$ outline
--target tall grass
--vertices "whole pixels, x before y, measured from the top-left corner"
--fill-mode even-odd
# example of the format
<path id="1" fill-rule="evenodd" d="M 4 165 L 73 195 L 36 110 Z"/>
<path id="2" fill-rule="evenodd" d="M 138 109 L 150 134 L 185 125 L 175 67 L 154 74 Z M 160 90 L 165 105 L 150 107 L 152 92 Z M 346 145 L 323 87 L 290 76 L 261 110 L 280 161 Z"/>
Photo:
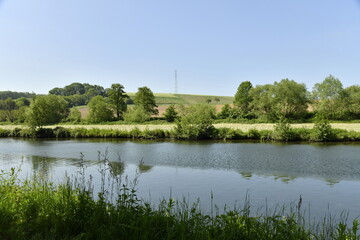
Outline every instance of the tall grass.
<path id="1" fill-rule="evenodd" d="M 225 127 L 212 129 L 211 135 L 206 139 L 223 140 L 249 140 L 272 141 L 297 141 L 320 142 L 360 141 L 360 132 L 354 131 L 349 131 L 341 129 L 334 129 L 328 126 L 321 125 L 316 125 L 312 128 L 293 128 L 290 124 L 277 124 L 273 130 L 264 129 L 260 130 L 254 128 L 244 131 L 240 129 L 228 128 Z M 42 128 L 35 130 L 27 128 L 10 128 L 8 129 L 0 128 L 0 138 L 11 137 L 36 138 L 121 138 L 144 139 L 162 139 L 166 138 L 181 139 L 185 138 L 179 135 L 174 129 L 168 129 L 156 128 L 150 129 L 145 127 L 141 129 L 136 127 L 125 130 L 108 128 L 88 128 L 80 127 L 74 128 L 57 127 L 53 128 Z"/>
<path id="2" fill-rule="evenodd" d="M 156 208 L 136 197 L 136 177 L 132 185 L 114 171 L 105 154 L 100 157 L 99 168 L 101 175 L 101 187 L 99 192 L 94 192 L 92 178 L 86 178 L 86 169 L 82 163 L 77 177 L 66 177 L 63 183 L 57 184 L 44 180 L 39 176 L 35 176 L 31 179 L 21 180 L 17 177 L 17 171 L 1 172 L 0 177 L 0 239 L 201 239 L 325 239 L 359 239 L 357 219 L 353 222 L 352 226 L 348 226 L 344 221 L 336 224 L 328 218 L 324 218 L 324 222 L 306 227 L 306 222 L 302 214 L 301 207 L 302 201 L 301 197 L 296 207 L 289 210 L 282 208 L 271 212 L 267 210 L 265 215 L 254 216 L 250 211 L 250 201 L 245 201 L 243 208 L 226 209 L 221 214 L 212 207 L 210 214 L 205 214 L 199 207 L 199 202 L 191 205 L 186 200 L 163 199 Z"/>

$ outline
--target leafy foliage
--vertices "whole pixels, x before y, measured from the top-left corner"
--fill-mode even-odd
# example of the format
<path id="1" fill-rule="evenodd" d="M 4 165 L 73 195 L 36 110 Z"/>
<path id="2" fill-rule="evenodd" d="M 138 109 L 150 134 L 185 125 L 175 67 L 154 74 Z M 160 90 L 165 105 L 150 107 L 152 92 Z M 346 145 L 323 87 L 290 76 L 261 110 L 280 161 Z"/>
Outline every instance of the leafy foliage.
<path id="1" fill-rule="evenodd" d="M 268 121 L 272 122 L 276 120 L 277 116 L 275 106 L 273 91 L 273 85 L 269 84 L 265 84 L 267 85 L 259 85 L 254 88 L 250 89 L 249 95 L 251 96 L 252 100 L 249 106 L 254 115 L 258 118 L 263 119 L 266 121 Z"/>
<path id="2" fill-rule="evenodd" d="M 306 112 L 308 105 L 307 105 L 309 101 L 306 89 L 305 84 L 300 84 L 288 79 L 284 79 L 279 82 L 275 82 L 273 86 L 273 91 L 274 101 L 276 105 L 275 108 L 276 114 L 281 117 L 288 118 L 298 119 L 304 116 Z"/>
<path id="3" fill-rule="evenodd" d="M 153 93 L 147 86 L 138 88 L 138 92 L 135 94 L 134 101 L 138 108 L 142 108 L 146 113 L 153 114 L 158 114 L 157 106 L 155 101 L 155 97 Z"/>
<path id="4" fill-rule="evenodd" d="M 178 138 L 193 139 L 202 139 L 211 138 L 215 131 L 214 125 L 212 125 L 215 114 L 215 110 L 212 106 L 205 104 L 200 104 L 196 105 L 192 105 L 184 109 L 180 115 L 180 120 L 177 121 L 175 131 Z"/>
<path id="5" fill-rule="evenodd" d="M 232 109 L 229 104 L 225 104 L 222 108 L 220 112 L 218 114 L 218 118 L 222 119 L 226 119 L 231 117 L 233 112 Z"/>
<path id="6" fill-rule="evenodd" d="M 142 123 L 150 119 L 150 117 L 149 113 L 144 110 L 143 108 L 135 106 L 137 107 L 130 109 L 124 114 L 124 119 L 126 122 L 133 123 Z"/>
<path id="7" fill-rule="evenodd" d="M 104 97 L 100 96 L 96 96 L 92 98 L 88 104 L 89 110 L 89 114 L 88 119 L 90 122 L 97 123 L 103 122 L 110 121 L 113 119 L 113 112 L 110 106 L 107 102 Z"/>
<path id="8" fill-rule="evenodd" d="M 74 108 L 71 108 L 69 114 L 67 118 L 67 121 L 74 122 L 72 123 L 77 123 L 81 122 L 81 113 L 78 109 Z"/>
<path id="9" fill-rule="evenodd" d="M 26 117 L 28 124 L 32 127 L 41 127 L 47 124 L 52 124 L 57 123 L 63 120 L 67 117 L 69 110 L 67 106 L 67 102 L 65 101 L 63 97 L 54 95 L 45 95 L 39 96 L 34 97 L 30 106 L 30 110 L 27 113 L 27 117 Z"/>
<path id="10" fill-rule="evenodd" d="M 342 119 L 344 116 L 344 111 L 346 108 L 344 100 L 344 93 L 341 81 L 330 74 L 322 83 L 318 83 L 314 85 L 313 92 L 315 110 L 324 116 L 330 119 Z"/>
<path id="11" fill-rule="evenodd" d="M 15 99 L 13 100 L 18 99 L 23 97 L 26 98 L 32 98 L 33 94 L 31 93 L 25 92 L 21 92 L 5 91 L 0 91 L 0 100 L 4 100 L 8 98 Z"/>
<path id="12" fill-rule="evenodd" d="M 334 139 L 334 133 L 332 128 L 325 116 L 318 114 L 317 119 L 314 125 L 313 130 L 311 134 L 311 140 L 314 141 L 319 141 L 323 142 L 324 141 L 328 141 Z"/>
<path id="13" fill-rule="evenodd" d="M 122 114 L 126 111 L 127 107 L 126 100 L 130 97 L 128 97 L 123 89 L 125 88 L 120 84 L 112 84 L 110 89 L 108 93 L 109 102 L 111 105 L 111 106 L 115 112 L 115 114 L 118 120 L 122 119 Z"/>
<path id="14" fill-rule="evenodd" d="M 164 116 L 167 122 L 174 122 L 178 115 L 178 114 L 176 110 L 174 105 L 173 104 L 169 106 L 166 110 L 164 114 Z"/>
<path id="15" fill-rule="evenodd" d="M 282 119 L 275 125 L 274 130 L 272 135 L 272 139 L 279 141 L 290 141 L 294 139 L 294 134 L 290 125 L 285 119 Z"/>
<path id="16" fill-rule="evenodd" d="M 243 116 L 245 116 L 250 110 L 250 104 L 252 101 L 253 97 L 250 93 L 250 91 L 253 87 L 251 83 L 252 82 L 246 81 L 240 84 L 235 95 L 234 104 L 240 111 Z"/>

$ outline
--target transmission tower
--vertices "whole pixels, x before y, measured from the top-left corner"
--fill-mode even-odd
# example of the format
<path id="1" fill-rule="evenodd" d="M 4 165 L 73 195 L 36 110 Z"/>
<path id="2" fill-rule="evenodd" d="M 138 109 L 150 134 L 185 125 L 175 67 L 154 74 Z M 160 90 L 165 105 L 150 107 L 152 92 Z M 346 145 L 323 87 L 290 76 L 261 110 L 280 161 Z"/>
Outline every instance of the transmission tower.
<path id="1" fill-rule="evenodd" d="M 175 94 L 178 94 L 178 87 L 177 74 L 177 70 L 175 70 Z"/>

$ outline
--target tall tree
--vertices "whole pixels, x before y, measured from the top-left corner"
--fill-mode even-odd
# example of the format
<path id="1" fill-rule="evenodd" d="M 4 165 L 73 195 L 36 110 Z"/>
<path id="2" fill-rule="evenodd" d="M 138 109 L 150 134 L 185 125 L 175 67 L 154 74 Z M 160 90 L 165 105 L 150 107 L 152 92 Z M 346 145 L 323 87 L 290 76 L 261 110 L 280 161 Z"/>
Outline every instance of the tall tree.
<path id="1" fill-rule="evenodd" d="M 309 101 L 307 92 L 305 84 L 300 84 L 292 80 L 284 79 L 279 82 L 275 82 L 272 89 L 273 93 L 274 101 L 278 117 L 293 118 L 299 118 L 303 117 L 306 112 L 308 105 L 307 105 Z"/>
<path id="2" fill-rule="evenodd" d="M 337 78 L 331 75 L 329 75 L 329 76 L 325 78 L 323 82 L 315 84 L 313 90 L 313 94 L 316 100 L 333 100 L 340 99 L 342 96 L 343 87 L 341 81 Z"/>
<path id="3" fill-rule="evenodd" d="M 342 84 L 340 80 L 331 75 L 327 76 L 323 82 L 315 84 L 313 89 L 314 105 L 316 111 L 325 116 L 332 119 L 340 119 L 343 117 L 344 97 L 344 93 Z"/>
<path id="4" fill-rule="evenodd" d="M 57 123 L 66 118 L 68 114 L 68 107 L 67 103 L 62 96 L 52 95 L 44 95 L 42 96 L 35 96 L 30 106 L 30 110 L 27 116 L 27 122 L 33 127 L 41 127 L 47 124 L 52 124 Z"/>
<path id="5" fill-rule="evenodd" d="M 239 109 L 242 116 L 239 117 L 241 117 L 245 116 L 250 110 L 249 106 L 252 100 L 252 96 L 250 94 L 250 90 L 252 89 L 252 85 L 250 81 L 243 81 L 239 86 L 235 95 L 234 103 L 235 107 L 236 107 Z"/>
<path id="6" fill-rule="evenodd" d="M 350 119 L 360 119 L 360 85 L 354 85 L 344 89 L 344 93 L 346 97 L 346 110 L 348 113 L 349 120 Z"/>
<path id="7" fill-rule="evenodd" d="M 109 105 L 103 96 L 96 96 L 92 98 L 88 104 L 89 109 L 89 113 L 88 117 L 89 121 L 96 123 L 104 122 L 112 120 L 113 116 L 113 113 Z"/>
<path id="8" fill-rule="evenodd" d="M 249 94 L 252 100 L 250 104 L 249 103 L 249 107 L 254 115 L 258 118 L 262 119 L 266 121 L 272 121 L 276 120 L 276 112 L 273 95 L 273 85 L 269 84 L 265 84 L 267 85 L 258 85 L 250 90 Z"/>
<path id="9" fill-rule="evenodd" d="M 159 113 L 157 107 L 154 94 L 153 93 L 148 87 L 145 86 L 143 87 L 138 88 L 138 92 L 135 94 L 134 101 L 137 106 L 145 110 L 146 113 L 151 114 L 157 114 Z"/>
<path id="10" fill-rule="evenodd" d="M 120 84 L 116 83 L 118 84 L 112 84 L 108 94 L 109 102 L 111 105 L 111 106 L 115 112 L 117 119 L 122 119 L 122 114 L 126 111 L 127 107 L 126 101 L 128 97 L 128 96 L 123 89 L 125 88 Z"/>

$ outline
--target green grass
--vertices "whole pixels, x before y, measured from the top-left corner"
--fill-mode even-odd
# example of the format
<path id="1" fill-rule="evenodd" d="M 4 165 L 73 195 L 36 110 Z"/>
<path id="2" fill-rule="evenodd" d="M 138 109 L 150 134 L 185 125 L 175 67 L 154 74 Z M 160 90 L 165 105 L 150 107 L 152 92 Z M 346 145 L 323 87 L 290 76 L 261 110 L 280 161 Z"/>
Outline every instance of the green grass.
<path id="1" fill-rule="evenodd" d="M 161 93 L 154 93 L 155 98 L 156 102 L 158 105 L 181 104 L 190 104 L 205 103 L 207 99 L 211 99 L 212 100 L 211 104 L 232 104 L 235 97 L 225 96 L 201 95 L 183 94 Z M 135 96 L 135 93 L 126 93 L 132 98 Z M 215 98 L 219 98 L 221 102 L 218 102 L 214 101 Z"/>
<path id="2" fill-rule="evenodd" d="M 250 212 L 250 202 L 246 200 L 242 208 L 226 209 L 220 214 L 213 205 L 209 214 L 203 212 L 199 207 L 200 202 L 189 204 L 186 200 L 164 199 L 155 207 L 147 202 L 138 199 L 136 192 L 136 179 L 131 183 L 127 182 L 123 176 L 117 175 L 105 154 L 99 161 L 98 168 L 101 175 L 100 192 L 94 192 L 92 182 L 86 179 L 85 168 L 79 168 L 79 175 L 74 178 L 66 177 L 63 183 L 57 184 L 44 180 L 39 175 L 27 180 L 21 180 L 17 177 L 17 173 L 14 169 L 10 172 L 0 172 L 0 239 L 130 239 L 246 239 L 280 239 L 359 239 L 358 228 L 358 221 L 354 220 L 352 226 L 348 226 L 346 222 L 340 219 L 339 223 L 335 224 L 331 218 L 324 218 L 323 222 L 318 224 L 306 222 L 301 209 L 301 198 L 295 207 L 283 207 L 272 212 L 268 211 L 263 215 L 257 215 Z"/>

